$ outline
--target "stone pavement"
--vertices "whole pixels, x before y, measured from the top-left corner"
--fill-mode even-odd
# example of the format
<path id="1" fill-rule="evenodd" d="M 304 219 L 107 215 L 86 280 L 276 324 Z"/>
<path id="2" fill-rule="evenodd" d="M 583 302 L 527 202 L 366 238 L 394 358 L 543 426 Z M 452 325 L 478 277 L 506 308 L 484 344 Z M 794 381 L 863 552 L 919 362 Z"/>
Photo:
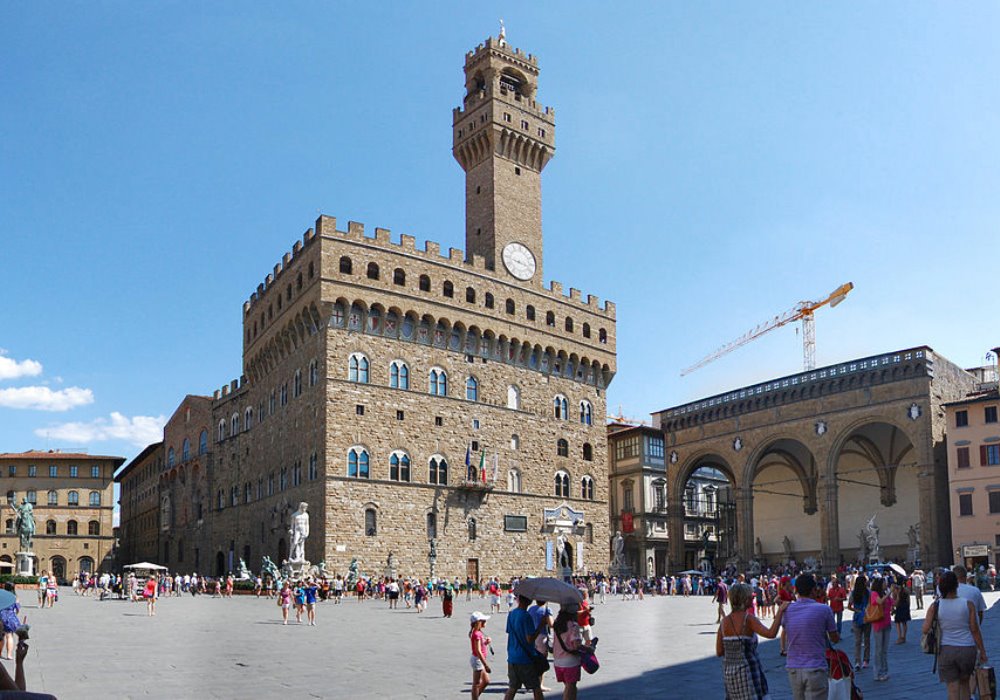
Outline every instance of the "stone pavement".
<path id="1" fill-rule="evenodd" d="M 437 599 L 423 615 L 401 608 L 393 612 L 377 601 L 318 604 L 317 627 L 280 623 L 280 611 L 274 601 L 243 596 L 228 600 L 189 596 L 160 601 L 156 618 L 146 617 L 144 605 L 77 597 L 64 587 L 61 600 L 53 610 L 37 610 L 32 591 L 19 592 L 32 627 L 27 670 L 28 688 L 67 698 L 90 697 L 125 698 L 468 698 L 471 673 L 469 668 L 468 615 L 473 609 L 488 611 L 488 600 L 456 598 L 455 617 L 444 620 Z M 714 656 L 715 612 L 709 598 L 648 598 L 643 601 L 610 600 L 594 610 L 602 670 L 581 680 L 579 697 L 586 700 L 625 698 L 723 698 L 720 660 Z M 871 668 L 858 673 L 866 698 L 944 697 L 943 689 L 930 672 L 932 658 L 919 652 L 919 620 L 913 620 L 907 645 L 889 645 L 890 682 L 873 683 Z M 494 637 L 493 682 L 485 697 L 502 698 L 505 679 L 505 613 L 490 620 L 486 632 Z M 761 643 L 761 652 L 774 700 L 790 697 L 777 641 Z M 1000 662 L 1000 614 L 993 606 L 1000 595 L 991 593 L 984 627 L 988 653 Z M 549 674 L 546 684 L 556 689 L 545 697 L 561 698 L 561 688 Z M 848 633 L 841 647 L 853 649 Z"/>

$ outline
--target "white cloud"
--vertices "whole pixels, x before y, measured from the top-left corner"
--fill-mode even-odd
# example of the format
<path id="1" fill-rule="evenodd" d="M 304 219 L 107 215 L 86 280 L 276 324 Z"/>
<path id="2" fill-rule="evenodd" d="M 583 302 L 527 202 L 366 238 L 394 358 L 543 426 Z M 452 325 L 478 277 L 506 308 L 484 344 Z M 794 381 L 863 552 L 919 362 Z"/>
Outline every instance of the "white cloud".
<path id="1" fill-rule="evenodd" d="M 90 404 L 94 402 L 93 391 L 78 387 L 70 387 L 54 391 L 46 386 L 29 386 L 0 389 L 0 407 L 20 409 L 29 409 L 49 411 L 65 411 L 78 406 Z"/>
<path id="2" fill-rule="evenodd" d="M 0 380 L 14 379 L 29 376 L 39 376 L 42 372 L 42 363 L 29 359 L 18 361 L 6 356 L 6 351 L 0 348 Z"/>
<path id="3" fill-rule="evenodd" d="M 69 422 L 46 428 L 39 428 L 34 431 L 36 436 L 63 441 L 69 444 L 81 444 L 112 440 L 122 440 L 141 447 L 162 440 L 162 432 L 167 419 L 164 415 L 155 417 L 145 416 L 136 416 L 129 418 L 118 412 L 112 412 L 109 418 L 99 418 L 89 422 Z"/>

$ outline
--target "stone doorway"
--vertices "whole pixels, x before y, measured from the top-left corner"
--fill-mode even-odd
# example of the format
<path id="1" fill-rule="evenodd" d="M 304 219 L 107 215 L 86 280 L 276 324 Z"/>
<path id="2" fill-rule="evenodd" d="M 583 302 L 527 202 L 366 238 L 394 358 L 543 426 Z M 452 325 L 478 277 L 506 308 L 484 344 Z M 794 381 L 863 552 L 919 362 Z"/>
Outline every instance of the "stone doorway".
<path id="1" fill-rule="evenodd" d="M 480 578 L 479 569 L 479 558 L 469 558 L 467 561 L 467 578 L 475 582 L 478 582 Z"/>

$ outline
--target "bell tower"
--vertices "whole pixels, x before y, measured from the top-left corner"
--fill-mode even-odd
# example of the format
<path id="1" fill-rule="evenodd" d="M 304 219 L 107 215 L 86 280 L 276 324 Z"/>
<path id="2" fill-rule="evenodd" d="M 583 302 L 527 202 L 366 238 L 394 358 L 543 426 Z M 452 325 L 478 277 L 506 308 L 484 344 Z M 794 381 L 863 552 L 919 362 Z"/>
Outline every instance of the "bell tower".
<path id="1" fill-rule="evenodd" d="M 554 110 L 535 102 L 539 70 L 536 57 L 508 46 L 502 30 L 498 38 L 491 37 L 466 56 L 464 69 L 466 92 L 462 107 L 453 111 L 453 155 L 466 173 L 466 256 L 481 255 L 490 267 L 519 281 L 542 286 L 541 172 L 554 153 Z"/>

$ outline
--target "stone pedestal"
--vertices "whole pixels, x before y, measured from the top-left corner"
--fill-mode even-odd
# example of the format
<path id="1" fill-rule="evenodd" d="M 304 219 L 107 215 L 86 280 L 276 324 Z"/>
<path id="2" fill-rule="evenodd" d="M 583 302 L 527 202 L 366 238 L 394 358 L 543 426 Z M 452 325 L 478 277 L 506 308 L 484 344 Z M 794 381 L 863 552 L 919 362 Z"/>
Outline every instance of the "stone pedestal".
<path id="1" fill-rule="evenodd" d="M 33 552 L 16 552 L 16 574 L 20 576 L 35 576 L 34 565 L 34 556 Z"/>

